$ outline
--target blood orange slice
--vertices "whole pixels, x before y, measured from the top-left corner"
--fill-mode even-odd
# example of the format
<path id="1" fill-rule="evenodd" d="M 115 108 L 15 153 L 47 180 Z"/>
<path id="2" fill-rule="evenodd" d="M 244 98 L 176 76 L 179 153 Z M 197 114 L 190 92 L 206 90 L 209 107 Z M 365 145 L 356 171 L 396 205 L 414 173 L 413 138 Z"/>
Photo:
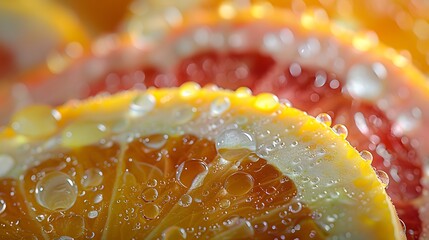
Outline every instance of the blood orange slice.
<path id="1" fill-rule="evenodd" d="M 21 236 L 54 239 L 113 238 L 117 239 L 150 238 L 176 239 L 181 238 L 277 238 L 324 239 L 328 238 L 375 239 L 379 238 L 402 239 L 405 235 L 390 199 L 386 193 L 383 172 L 374 170 L 369 153 L 356 151 L 346 140 L 346 128 L 340 124 L 331 129 L 324 115 L 314 118 L 296 109 L 280 104 L 274 95 L 265 93 L 253 97 L 245 87 L 234 91 L 219 90 L 213 86 L 202 89 L 195 83 L 188 83 L 178 88 L 128 92 L 108 97 L 99 97 L 82 102 L 71 102 L 56 109 L 40 106 L 32 107 L 16 115 L 10 125 L 0 134 L 1 161 L 10 163 L 8 171 L 2 173 L 0 198 L 1 214 L 0 237 L 11 239 Z"/>

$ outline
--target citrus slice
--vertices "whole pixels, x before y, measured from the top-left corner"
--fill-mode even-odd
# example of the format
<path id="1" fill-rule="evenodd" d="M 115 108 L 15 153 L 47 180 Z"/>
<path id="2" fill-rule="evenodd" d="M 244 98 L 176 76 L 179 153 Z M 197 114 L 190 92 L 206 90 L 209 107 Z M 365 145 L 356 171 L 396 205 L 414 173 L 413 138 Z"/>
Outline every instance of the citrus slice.
<path id="1" fill-rule="evenodd" d="M 239 238 L 318 239 L 348 238 L 353 239 L 404 239 L 405 235 L 394 208 L 385 190 L 384 172 L 375 170 L 371 165 L 371 155 L 367 152 L 358 153 L 346 140 L 346 128 L 340 124 L 331 128 L 325 114 L 314 118 L 298 110 L 279 103 L 275 95 L 264 93 L 253 97 L 249 89 L 241 88 L 236 91 L 219 90 L 216 86 L 210 85 L 202 89 L 196 83 L 187 83 L 178 88 L 126 92 L 109 97 L 99 97 L 81 102 L 74 101 L 55 109 L 39 106 L 31 107 L 17 114 L 0 135 L 1 164 L 9 166 L 9 170 L 2 173 L 0 196 L 0 237 L 9 239 L 19 236 L 55 239 L 108 238 L 123 239 L 162 238 L 167 239 L 192 238 L 235 239 Z"/>

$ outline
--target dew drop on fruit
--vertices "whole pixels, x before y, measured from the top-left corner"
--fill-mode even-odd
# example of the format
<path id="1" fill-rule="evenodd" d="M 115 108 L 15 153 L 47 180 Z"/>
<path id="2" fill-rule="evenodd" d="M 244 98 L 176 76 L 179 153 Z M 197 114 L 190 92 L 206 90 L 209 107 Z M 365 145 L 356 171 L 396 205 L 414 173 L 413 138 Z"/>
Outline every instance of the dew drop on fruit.
<path id="1" fill-rule="evenodd" d="M 143 200 L 146 202 L 151 202 L 155 201 L 158 197 L 158 191 L 154 188 L 150 187 L 143 190 L 142 195 L 141 194 Z"/>
<path id="2" fill-rule="evenodd" d="M 270 93 L 261 93 L 256 96 L 255 105 L 258 109 L 266 111 L 270 111 L 274 109 L 279 105 L 279 101 L 278 97 Z"/>
<path id="3" fill-rule="evenodd" d="M 156 103 L 156 99 L 152 94 L 148 93 L 142 93 L 144 94 L 139 94 L 132 102 L 130 105 L 130 115 L 133 116 L 141 116 L 149 112 L 154 108 Z"/>
<path id="4" fill-rule="evenodd" d="M 253 177 L 249 174 L 244 172 L 235 172 L 227 177 L 226 181 L 225 179 L 224 187 L 229 194 L 236 196 L 240 196 L 245 194 L 252 190 L 252 189 L 254 185 L 254 181 Z"/>
<path id="5" fill-rule="evenodd" d="M 6 207 L 6 203 L 1 197 L 0 200 L 0 215 L 5 211 L 7 206 Z"/>
<path id="6" fill-rule="evenodd" d="M 103 174 L 101 170 L 97 168 L 92 168 L 85 170 L 85 171 L 81 181 L 83 188 L 87 190 L 98 186 L 102 183 L 103 179 Z"/>
<path id="7" fill-rule="evenodd" d="M 177 226 L 171 226 L 169 227 L 163 231 L 162 235 L 162 239 L 165 240 L 182 240 L 187 238 L 186 230 Z"/>
<path id="8" fill-rule="evenodd" d="M 76 183 L 71 179 L 69 175 L 58 171 L 50 172 L 37 183 L 35 193 L 37 202 L 42 206 L 50 210 L 55 211 L 63 211 L 68 209 L 72 207 L 77 199 L 78 193 L 78 189 Z"/>
<path id="9" fill-rule="evenodd" d="M 246 87 L 239 87 L 235 92 L 237 97 L 242 98 L 247 97 L 252 95 L 252 90 Z"/>
<path id="10" fill-rule="evenodd" d="M 346 126 L 341 124 L 337 124 L 333 126 L 333 129 L 336 133 L 344 138 L 346 138 L 348 134 L 348 130 Z"/>
<path id="11" fill-rule="evenodd" d="M 25 108 L 14 115 L 11 122 L 11 126 L 14 131 L 20 134 L 30 137 L 43 137 L 48 136 L 56 132 L 58 128 L 57 123 L 61 116 L 58 111 L 54 110 L 48 106 L 40 106 L 34 106 Z"/>
<path id="12" fill-rule="evenodd" d="M 143 139 L 142 143 L 147 147 L 153 149 L 161 149 L 166 143 L 168 139 L 168 135 L 164 134 L 156 134 L 147 137 Z"/>
<path id="13" fill-rule="evenodd" d="M 98 211 L 94 210 L 89 212 L 88 213 L 88 218 L 93 219 L 97 217 L 98 215 Z"/>
<path id="14" fill-rule="evenodd" d="M 373 158 L 373 155 L 371 154 L 372 153 L 366 150 L 364 150 L 360 152 L 360 156 L 365 160 L 371 162 L 372 162 Z"/>
<path id="15" fill-rule="evenodd" d="M 98 203 L 102 202 L 103 198 L 103 195 L 101 194 L 97 194 L 94 198 L 94 204 L 98 204 Z"/>
<path id="16" fill-rule="evenodd" d="M 422 122 L 422 113 L 420 108 L 415 107 L 409 112 L 402 113 L 394 120 L 392 128 L 392 132 L 397 136 L 402 136 L 411 132 L 415 130 L 419 127 Z"/>
<path id="17" fill-rule="evenodd" d="M 386 76 L 382 73 L 383 71 L 381 70 L 383 66 L 378 64 L 373 67 L 360 64 L 352 67 L 348 72 L 346 78 L 346 83 L 345 87 L 350 95 L 354 98 L 359 99 L 363 99 L 372 101 L 376 100 L 380 98 L 385 89 L 384 82 L 383 80 Z"/>
<path id="18" fill-rule="evenodd" d="M 184 124 L 188 122 L 193 119 L 197 111 L 197 109 L 196 108 L 189 105 L 182 105 L 173 110 L 172 117 L 174 124 L 179 125 Z"/>
<path id="19" fill-rule="evenodd" d="M 230 108 L 230 101 L 228 97 L 219 97 L 214 100 L 213 101 L 210 106 L 210 112 L 212 116 L 217 116 L 221 115 Z"/>
<path id="20" fill-rule="evenodd" d="M 243 131 L 239 129 L 228 129 L 219 134 L 216 139 L 216 147 L 219 153 L 221 149 L 247 149 L 251 151 L 255 151 L 256 149 L 256 142 L 252 135 Z"/>
<path id="21" fill-rule="evenodd" d="M 190 206 L 193 200 L 193 199 L 189 194 L 185 194 L 181 196 L 178 202 L 179 205 L 183 207 L 187 207 Z"/>
<path id="22" fill-rule="evenodd" d="M 229 208 L 231 203 L 230 200 L 226 199 L 221 199 L 219 202 L 219 206 L 222 210 L 223 209 Z"/>
<path id="23" fill-rule="evenodd" d="M 288 210 L 292 213 L 299 213 L 302 209 L 302 204 L 299 202 L 294 202 L 290 204 Z"/>
<path id="24" fill-rule="evenodd" d="M 62 145 L 69 147 L 79 147 L 88 145 L 96 143 L 100 140 L 108 136 L 109 133 L 107 128 L 104 124 L 96 122 L 88 121 L 79 121 L 71 124 L 64 129 L 62 133 Z"/>
<path id="25" fill-rule="evenodd" d="M 376 174 L 379 180 L 383 185 L 385 187 L 387 187 L 389 183 L 389 175 L 388 177 L 387 173 L 382 170 L 376 170 Z"/>
<path id="26" fill-rule="evenodd" d="M 208 172 L 208 167 L 206 163 L 200 160 L 187 160 L 179 165 L 176 172 L 176 179 L 178 183 L 184 187 L 193 189 L 199 187 L 204 179 Z"/>
<path id="27" fill-rule="evenodd" d="M 242 217 L 237 216 L 231 217 L 233 218 L 228 219 L 223 222 L 223 225 L 229 229 L 231 229 L 229 231 L 233 232 L 235 236 L 239 236 L 244 239 L 248 239 L 254 237 L 254 230 L 252 225 L 249 221 Z"/>
<path id="28" fill-rule="evenodd" d="M 185 98 L 188 98 L 194 96 L 200 88 L 201 88 L 199 84 L 195 82 L 186 82 L 180 86 L 180 95 Z"/>
<path id="29" fill-rule="evenodd" d="M 157 218 L 160 212 L 159 206 L 153 203 L 147 203 L 149 204 L 145 204 L 142 209 L 144 217 L 147 219 L 151 220 Z"/>
<path id="30" fill-rule="evenodd" d="M 84 234 L 85 230 L 85 221 L 83 217 L 79 215 L 71 214 L 67 214 L 69 215 L 61 215 L 55 218 L 51 217 L 48 218 L 48 222 L 52 223 L 50 228 L 45 230 L 51 230 L 51 231 L 55 229 L 56 234 L 60 235 L 61 236 L 68 236 L 73 238 L 76 239 L 76 238 L 81 239 L 80 236 L 81 238 Z M 50 222 L 49 218 L 51 218 Z"/>
<path id="31" fill-rule="evenodd" d="M 7 154 L 0 154 L 0 177 L 2 177 L 6 175 L 15 165 L 15 161 L 13 157 Z"/>
<path id="32" fill-rule="evenodd" d="M 329 114 L 325 113 L 319 113 L 321 114 L 317 115 L 316 120 L 319 122 L 323 123 L 328 126 L 331 126 L 332 120 Z"/>

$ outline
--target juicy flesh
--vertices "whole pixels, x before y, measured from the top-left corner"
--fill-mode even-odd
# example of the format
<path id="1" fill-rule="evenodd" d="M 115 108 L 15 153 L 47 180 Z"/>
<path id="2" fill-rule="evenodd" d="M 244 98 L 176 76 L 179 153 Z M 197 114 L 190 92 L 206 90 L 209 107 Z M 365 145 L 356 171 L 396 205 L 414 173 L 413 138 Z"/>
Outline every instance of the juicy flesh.
<path id="1" fill-rule="evenodd" d="M 397 210 L 400 218 L 405 222 L 407 239 L 418 239 L 421 231 L 421 221 L 418 217 L 418 202 L 422 195 L 422 186 L 420 182 L 422 175 L 422 161 L 411 144 L 412 140 L 404 136 L 395 136 L 392 131 L 392 124 L 382 111 L 371 103 L 352 98 L 343 92 L 342 81 L 334 74 L 324 71 L 294 64 L 280 66 L 269 56 L 255 52 L 239 53 L 220 53 L 209 51 L 192 56 L 181 60 L 174 70 L 174 74 L 162 72 L 153 67 L 147 66 L 137 70 L 109 73 L 105 80 L 100 81 L 91 87 L 93 94 L 105 89 L 113 93 L 122 89 L 132 88 L 130 79 L 135 79 L 137 87 L 147 87 L 151 86 L 162 87 L 177 86 L 188 81 L 194 81 L 202 85 L 213 84 L 229 89 L 236 89 L 243 86 L 248 87 L 255 93 L 268 92 L 274 93 L 281 99 L 286 99 L 291 102 L 293 106 L 315 116 L 320 113 L 328 113 L 332 118 L 332 124 L 344 124 L 348 129 L 348 135 L 347 140 L 360 151 L 367 150 L 373 154 L 373 167 L 388 173 L 390 181 L 387 191 Z M 114 87 L 104 88 L 112 78 L 116 79 Z M 141 79 L 135 76 L 144 76 Z"/>
<path id="2" fill-rule="evenodd" d="M 17 185 L 17 181 L 9 179 L 2 179 L 1 197 L 7 204 L 19 205 L 19 210 L 8 206 L 1 215 L 2 225 L 0 236 L 7 238 L 14 236 L 23 236 L 54 239 L 64 236 L 80 239 L 106 236 L 125 239 L 138 238 L 163 238 L 167 239 L 216 237 L 220 239 L 227 236 L 262 239 L 273 238 L 325 239 L 326 233 L 314 222 L 318 215 L 296 199 L 297 189 L 294 182 L 275 167 L 248 150 L 243 150 L 234 161 L 226 161 L 220 157 L 213 142 L 190 135 L 174 137 L 163 135 L 152 135 L 138 138 L 127 144 L 109 143 L 84 147 L 50 158 L 26 171 L 21 185 Z M 77 186 L 78 194 L 71 208 L 64 210 L 49 209 L 49 198 L 54 198 L 59 194 L 63 196 L 64 192 L 52 192 L 45 200 L 48 207 L 42 207 L 36 189 L 45 176 L 57 172 L 65 173 Z"/>

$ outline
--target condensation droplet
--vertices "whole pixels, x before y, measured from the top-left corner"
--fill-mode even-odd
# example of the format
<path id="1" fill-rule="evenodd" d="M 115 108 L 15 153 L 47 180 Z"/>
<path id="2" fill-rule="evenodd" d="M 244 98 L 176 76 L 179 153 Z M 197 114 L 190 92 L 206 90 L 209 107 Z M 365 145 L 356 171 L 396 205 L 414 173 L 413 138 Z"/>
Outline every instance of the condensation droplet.
<path id="1" fill-rule="evenodd" d="M 143 210 L 143 214 L 146 219 L 152 220 L 158 217 L 158 216 L 160 212 L 159 206 L 153 203 L 147 203 L 149 204 L 145 204 L 142 209 Z"/>
<path id="2" fill-rule="evenodd" d="M 155 201 L 158 197 L 158 191 L 154 188 L 150 187 L 144 190 L 143 189 L 142 196 L 141 194 L 143 200 L 146 202 L 151 202 Z"/>
<path id="3" fill-rule="evenodd" d="M 270 93 L 261 93 L 256 96 L 255 105 L 258 109 L 266 111 L 270 111 L 274 110 L 278 105 L 279 107 L 279 101 L 278 97 Z"/>
<path id="4" fill-rule="evenodd" d="M 336 133 L 344 138 L 346 138 L 348 134 L 348 130 L 346 126 L 341 124 L 337 124 L 332 127 L 332 128 L 335 132 Z"/>
<path id="5" fill-rule="evenodd" d="M 86 170 L 85 170 L 84 174 L 81 180 L 81 183 L 84 189 L 87 190 L 91 189 L 91 188 L 99 186 L 102 183 L 103 179 L 103 174 L 101 170 L 97 168 L 91 168 Z"/>
<path id="6" fill-rule="evenodd" d="M 252 90 L 246 87 L 239 87 L 235 92 L 237 97 L 242 98 L 247 97 L 252 95 Z"/>
<path id="7" fill-rule="evenodd" d="M 249 174 L 244 172 L 236 172 L 228 176 L 226 180 L 225 179 L 224 187 L 228 193 L 235 196 L 239 196 L 244 195 L 250 191 L 251 191 L 254 185 L 254 181 L 253 177 Z"/>
<path id="8" fill-rule="evenodd" d="M 360 156 L 365 160 L 371 162 L 372 162 L 373 158 L 373 155 L 371 154 L 372 153 L 366 150 L 364 150 L 360 152 Z"/>
<path id="9" fill-rule="evenodd" d="M 109 132 L 107 128 L 104 124 L 96 122 L 88 121 L 78 121 L 72 123 L 65 128 L 62 133 L 62 144 L 67 147 L 79 147 L 88 145 L 96 143 L 102 139 L 108 136 Z"/>
<path id="10" fill-rule="evenodd" d="M 134 98 L 130 106 L 130 115 L 134 117 L 142 116 L 143 115 L 150 111 L 155 107 L 156 103 L 156 99 L 152 94 L 148 93 L 143 93 Z"/>
<path id="11" fill-rule="evenodd" d="M 376 174 L 379 180 L 386 189 L 389 183 L 389 177 L 387 173 L 382 170 L 376 170 Z"/>
<path id="12" fill-rule="evenodd" d="M 328 126 L 331 126 L 332 123 L 332 119 L 329 114 L 325 113 L 321 113 L 317 115 L 316 120 L 319 122 L 323 123 Z"/>
<path id="13" fill-rule="evenodd" d="M 290 204 L 288 210 L 292 213 L 299 213 L 302 209 L 302 204 L 299 202 L 294 202 Z"/>
<path id="14" fill-rule="evenodd" d="M 147 147 L 153 149 L 160 149 L 166 144 L 168 139 L 168 135 L 164 134 L 154 134 L 156 135 L 152 135 L 143 139 L 143 144 Z"/>
<path id="15" fill-rule="evenodd" d="M 197 111 L 197 109 L 196 108 L 185 104 L 185 105 L 178 106 L 177 108 L 173 110 L 172 115 L 173 115 L 172 118 L 173 122 L 177 125 L 185 124 L 186 123 L 193 119 Z"/>
<path id="16" fill-rule="evenodd" d="M 191 204 L 193 200 L 193 199 L 189 194 L 185 194 L 181 196 L 178 202 L 179 205 L 183 207 L 189 207 Z"/>
<path id="17" fill-rule="evenodd" d="M 12 156 L 5 154 L 0 154 L 0 177 L 2 177 L 6 175 L 15 165 L 15 161 L 13 157 L 12 159 Z"/>
<path id="18" fill-rule="evenodd" d="M 18 112 L 12 117 L 11 126 L 14 131 L 20 134 L 30 137 L 45 137 L 54 134 L 58 128 L 57 123 L 61 116 L 59 112 L 47 106 L 36 105 L 25 108 Z"/>
<path id="19" fill-rule="evenodd" d="M 239 129 L 228 129 L 219 134 L 216 139 L 216 147 L 219 153 L 220 148 L 221 149 L 241 149 L 245 148 L 251 151 L 255 151 L 256 149 L 256 143 L 252 135 L 243 131 Z"/>
<path id="20" fill-rule="evenodd" d="M 50 210 L 57 211 L 63 211 L 68 209 L 72 207 L 77 199 L 78 193 L 78 189 L 76 183 L 71 179 L 69 175 L 58 171 L 48 173 L 48 174 L 38 181 L 35 192 L 37 202 L 42 206 Z"/>
<path id="21" fill-rule="evenodd" d="M 102 202 L 103 198 L 103 195 L 101 194 L 97 194 L 94 198 L 94 204 L 98 204 L 98 203 Z"/>
<path id="22" fill-rule="evenodd" d="M 7 205 L 6 207 L 6 202 L 2 199 L 0 197 L 0 215 L 4 212 L 5 212 Z"/>
<path id="23" fill-rule="evenodd" d="M 200 89 L 201 88 L 199 84 L 194 82 L 186 82 L 180 86 L 180 95 L 185 98 L 188 98 L 194 96 Z"/>
<path id="24" fill-rule="evenodd" d="M 373 101 L 379 99 L 385 90 L 385 86 L 384 75 L 380 74 L 381 70 L 379 65 L 377 65 L 376 69 L 372 68 L 372 67 L 360 64 L 352 67 L 348 72 L 346 78 L 346 83 L 345 87 L 350 95 L 354 98 L 359 99 L 363 99 Z M 379 73 L 379 75 L 376 74 Z"/>
<path id="25" fill-rule="evenodd" d="M 223 224 L 225 226 L 229 229 L 236 233 L 239 233 L 241 238 L 246 239 L 250 239 L 254 237 L 254 230 L 252 225 L 249 221 L 242 217 L 236 216 L 233 217 L 224 221 Z"/>
<path id="26" fill-rule="evenodd" d="M 229 208 L 231 203 L 230 200 L 226 199 L 221 199 L 219 203 L 219 207 L 222 209 L 224 209 Z"/>
<path id="27" fill-rule="evenodd" d="M 99 216 L 97 215 L 99 214 L 98 211 L 94 210 L 89 212 L 88 213 L 88 218 L 93 219 Z"/>
<path id="28" fill-rule="evenodd" d="M 219 97 L 214 100 L 213 101 L 210 106 L 210 112 L 212 116 L 217 116 L 222 115 L 225 111 L 229 109 L 231 104 L 229 98 L 227 97 Z"/>
<path id="29" fill-rule="evenodd" d="M 187 160 L 179 165 L 176 172 L 176 179 L 180 185 L 181 184 L 184 187 L 194 189 L 200 186 L 201 184 L 208 172 L 208 167 L 206 163 L 200 160 Z"/>
<path id="30" fill-rule="evenodd" d="M 163 231 L 162 235 L 162 239 L 165 240 L 182 240 L 187 238 L 186 230 L 177 226 L 170 226 Z"/>
<path id="31" fill-rule="evenodd" d="M 422 112 L 420 108 L 415 107 L 409 112 L 400 113 L 393 123 L 392 128 L 392 132 L 397 136 L 402 136 L 406 134 L 410 133 L 417 129 L 418 129 L 422 122 Z"/>

